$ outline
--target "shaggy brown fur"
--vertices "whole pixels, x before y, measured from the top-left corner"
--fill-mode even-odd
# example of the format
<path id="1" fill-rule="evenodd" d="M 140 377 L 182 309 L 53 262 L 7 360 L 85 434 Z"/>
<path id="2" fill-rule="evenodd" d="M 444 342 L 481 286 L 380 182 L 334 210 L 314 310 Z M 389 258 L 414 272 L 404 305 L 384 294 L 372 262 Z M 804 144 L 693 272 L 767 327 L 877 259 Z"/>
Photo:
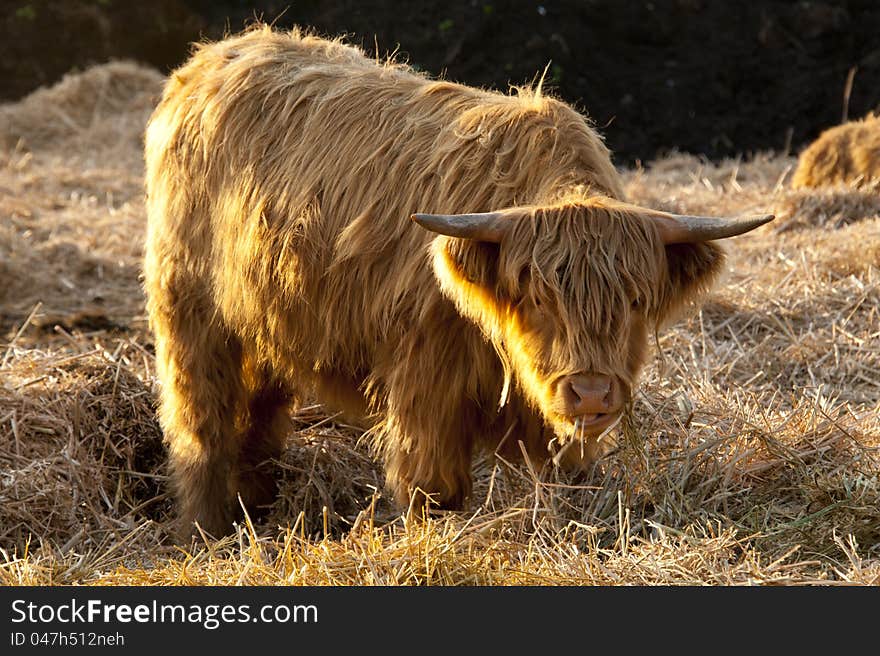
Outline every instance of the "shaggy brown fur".
<path id="1" fill-rule="evenodd" d="M 149 226 L 145 270 L 149 314 L 156 339 L 163 425 L 184 521 L 198 520 L 208 531 L 225 532 L 233 516 L 236 492 L 251 506 L 270 502 L 275 489 L 265 462 L 281 449 L 288 403 L 309 393 L 371 426 L 393 495 L 405 505 L 419 489 L 444 507 L 458 507 L 469 492 L 471 455 L 477 447 L 519 456 L 521 440 L 531 458 L 547 459 L 550 443 L 572 438 L 572 419 L 560 414 L 556 387 L 565 374 L 596 371 L 619 377 L 629 393 L 643 361 L 649 331 L 708 285 L 721 266 L 721 250 L 712 243 L 663 247 L 654 224 L 622 199 L 621 182 L 602 141 L 580 114 L 561 102 L 526 89 L 510 96 L 428 79 L 399 64 L 369 60 L 353 47 L 301 34 L 259 28 L 218 43 L 200 46 L 190 61 L 172 75 L 146 133 Z M 413 212 L 477 212 L 510 208 L 511 227 L 501 244 L 436 236 L 409 221 Z"/>
<path id="2" fill-rule="evenodd" d="M 826 130 L 801 154 L 792 181 L 792 187 L 796 189 L 838 184 L 850 184 L 857 185 L 880 179 L 880 115 L 870 115 L 861 120 L 849 122 Z"/>

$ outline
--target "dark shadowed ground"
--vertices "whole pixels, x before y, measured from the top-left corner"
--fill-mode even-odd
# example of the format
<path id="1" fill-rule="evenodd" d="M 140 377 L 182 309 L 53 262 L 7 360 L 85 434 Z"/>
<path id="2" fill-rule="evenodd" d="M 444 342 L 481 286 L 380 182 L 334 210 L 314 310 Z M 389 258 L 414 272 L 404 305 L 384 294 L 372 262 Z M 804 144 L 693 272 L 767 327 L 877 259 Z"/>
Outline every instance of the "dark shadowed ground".
<path id="1" fill-rule="evenodd" d="M 0 99 L 15 99 L 39 85 L 53 82 L 70 69 L 123 56 L 150 63 L 166 72 L 186 56 L 189 41 L 205 36 L 215 39 L 227 29 L 235 31 L 257 16 L 285 27 L 298 22 L 328 34 L 346 33 L 368 50 L 385 53 L 396 49 L 418 68 L 459 81 L 502 89 L 531 80 L 547 66 L 547 77 L 560 95 L 587 111 L 603 130 L 619 162 L 653 158 L 658 152 L 674 148 L 715 158 L 766 149 L 783 150 L 789 138 L 795 150 L 841 119 L 844 87 L 849 69 L 857 65 L 848 115 L 857 117 L 880 105 L 880 3 L 875 0 L 842 0 L 837 2 L 684 0 L 548 0 L 537 2 L 498 0 L 463 0 L 427 3 L 390 0 L 290 0 L 255 2 L 228 0 L 155 0 L 147 3 L 118 0 L 0 0 Z"/>

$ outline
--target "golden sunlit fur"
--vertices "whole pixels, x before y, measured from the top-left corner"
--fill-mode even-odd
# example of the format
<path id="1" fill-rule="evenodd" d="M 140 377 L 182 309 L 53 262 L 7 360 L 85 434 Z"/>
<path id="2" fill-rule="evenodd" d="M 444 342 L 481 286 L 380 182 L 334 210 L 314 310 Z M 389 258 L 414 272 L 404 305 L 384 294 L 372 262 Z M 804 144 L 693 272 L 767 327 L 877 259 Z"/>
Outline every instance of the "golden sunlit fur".
<path id="1" fill-rule="evenodd" d="M 371 429 L 394 497 L 405 505 L 419 489 L 447 508 L 459 506 L 470 491 L 471 452 L 478 447 L 518 456 L 520 440 L 532 458 L 547 459 L 549 441 L 572 433 L 553 400 L 555 380 L 568 372 L 597 371 L 617 375 L 631 388 L 644 358 L 648 331 L 709 284 L 721 265 L 721 249 L 711 244 L 663 247 L 655 227 L 622 199 L 622 185 L 600 138 L 581 115 L 562 102 L 525 89 L 512 96 L 424 78 L 403 65 L 366 59 L 357 48 L 300 33 L 259 28 L 221 42 L 199 47 L 190 61 L 172 74 L 146 134 L 148 213 L 145 283 L 161 384 L 161 418 L 184 522 L 195 520 L 210 531 L 224 532 L 232 521 L 236 492 L 251 507 L 270 502 L 275 491 L 266 462 L 281 451 L 289 403 L 310 394 Z M 436 236 L 409 221 L 413 212 L 462 213 L 510 208 L 511 226 L 500 245 Z"/>
<path id="2" fill-rule="evenodd" d="M 861 120 L 849 122 L 826 130 L 801 154 L 792 181 L 792 188 L 808 188 L 839 184 L 861 184 L 880 179 L 880 115 L 870 115 Z"/>

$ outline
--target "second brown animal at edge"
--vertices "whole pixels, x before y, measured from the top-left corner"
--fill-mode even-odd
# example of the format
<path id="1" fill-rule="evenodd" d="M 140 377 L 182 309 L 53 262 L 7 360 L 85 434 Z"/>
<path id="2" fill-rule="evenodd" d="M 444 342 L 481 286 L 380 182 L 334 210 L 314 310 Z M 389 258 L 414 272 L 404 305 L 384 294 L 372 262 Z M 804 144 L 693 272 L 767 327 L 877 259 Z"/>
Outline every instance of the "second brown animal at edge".
<path id="1" fill-rule="evenodd" d="M 801 153 L 792 180 L 792 187 L 796 189 L 811 188 L 844 184 L 855 186 L 859 186 L 880 180 L 880 115 L 869 115 L 862 119 L 849 122 L 827 129 Z"/>

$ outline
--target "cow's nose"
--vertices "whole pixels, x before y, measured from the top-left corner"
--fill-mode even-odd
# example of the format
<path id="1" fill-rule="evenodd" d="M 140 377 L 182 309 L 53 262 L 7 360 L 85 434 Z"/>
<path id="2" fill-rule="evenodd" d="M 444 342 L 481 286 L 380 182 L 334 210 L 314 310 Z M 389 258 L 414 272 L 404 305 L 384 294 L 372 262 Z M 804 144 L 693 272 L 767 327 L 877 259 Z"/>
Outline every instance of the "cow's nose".
<path id="1" fill-rule="evenodd" d="M 616 387 L 614 379 L 608 376 L 595 374 L 580 374 L 567 377 L 563 382 L 562 389 L 568 416 L 575 417 L 592 414 L 604 414 L 617 410 Z"/>

